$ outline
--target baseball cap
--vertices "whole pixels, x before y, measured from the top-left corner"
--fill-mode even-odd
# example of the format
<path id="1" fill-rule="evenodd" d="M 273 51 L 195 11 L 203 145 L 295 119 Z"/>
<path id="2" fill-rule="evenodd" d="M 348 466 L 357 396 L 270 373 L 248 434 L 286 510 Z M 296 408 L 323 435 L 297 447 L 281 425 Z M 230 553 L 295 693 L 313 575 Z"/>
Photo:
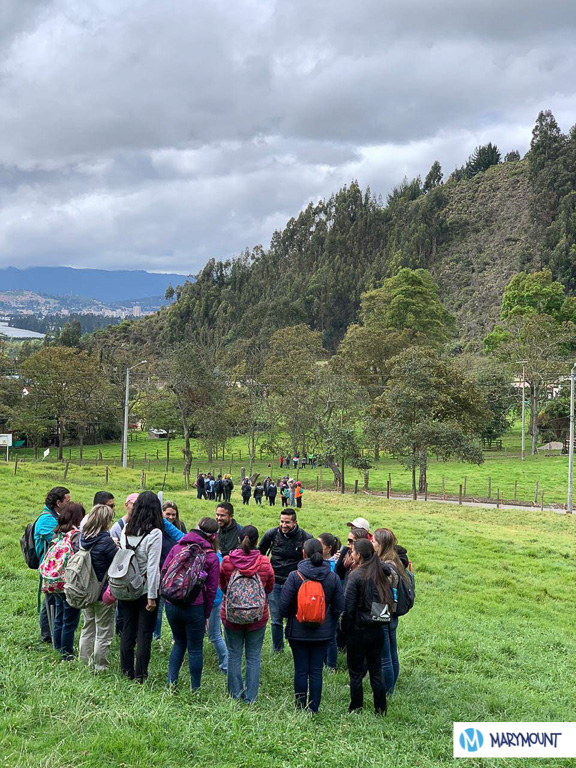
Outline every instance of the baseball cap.
<path id="1" fill-rule="evenodd" d="M 126 497 L 125 504 L 131 503 L 135 503 L 139 495 L 138 493 L 131 493 Z"/>
<path id="2" fill-rule="evenodd" d="M 366 529 L 367 533 L 370 529 L 370 524 L 365 518 L 359 517 L 346 524 L 351 527 Z"/>

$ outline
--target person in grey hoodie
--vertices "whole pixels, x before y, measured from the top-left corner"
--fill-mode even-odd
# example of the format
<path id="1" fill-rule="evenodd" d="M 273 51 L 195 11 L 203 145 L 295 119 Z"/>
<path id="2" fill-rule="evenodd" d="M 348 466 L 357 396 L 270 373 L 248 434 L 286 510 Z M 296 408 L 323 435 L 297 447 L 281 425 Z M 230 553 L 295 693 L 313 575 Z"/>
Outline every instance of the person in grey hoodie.
<path id="1" fill-rule="evenodd" d="M 260 553 L 256 547 L 259 535 L 258 529 L 249 524 L 243 528 L 242 539 L 239 543 L 239 547 L 233 550 L 223 559 L 220 574 L 220 587 L 224 595 L 221 612 L 221 617 L 224 623 L 228 655 L 228 691 L 233 698 L 250 703 L 255 701 L 258 693 L 261 662 L 261 653 L 267 621 L 269 616 L 267 595 L 271 593 L 275 580 L 273 569 L 268 558 Z M 250 623 L 237 624 L 227 618 L 226 598 L 231 578 L 236 571 L 240 574 L 234 579 L 258 577 L 264 590 L 261 618 Z M 246 667 L 245 680 L 242 679 L 242 658 L 244 651 L 246 656 Z"/>
<path id="2" fill-rule="evenodd" d="M 297 571 L 290 573 L 283 587 L 280 599 L 280 614 L 287 619 L 286 638 L 291 646 L 294 662 L 294 689 L 296 706 L 314 713 L 318 712 L 322 691 L 322 674 L 327 648 L 334 635 L 337 621 L 344 608 L 343 589 L 339 579 L 324 559 L 322 543 L 316 539 L 309 539 L 303 545 L 304 560 L 299 563 Z M 323 589 L 325 602 L 325 618 L 321 623 L 311 624 L 300 622 L 297 617 L 299 591 L 306 581 L 315 581 L 320 583 Z"/>

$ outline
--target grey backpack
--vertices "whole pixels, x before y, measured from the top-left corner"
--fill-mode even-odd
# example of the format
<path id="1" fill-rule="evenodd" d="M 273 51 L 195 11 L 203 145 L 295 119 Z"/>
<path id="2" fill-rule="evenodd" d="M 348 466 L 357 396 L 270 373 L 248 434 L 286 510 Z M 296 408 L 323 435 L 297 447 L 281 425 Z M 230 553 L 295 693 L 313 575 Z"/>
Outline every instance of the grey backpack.
<path id="1" fill-rule="evenodd" d="M 139 599 L 146 592 L 146 580 L 140 569 L 136 556 L 136 551 L 145 537 L 144 535 L 135 547 L 131 547 L 126 539 L 126 547 L 118 550 L 108 570 L 108 577 L 110 592 L 117 600 L 132 601 Z"/>
<path id="2" fill-rule="evenodd" d="M 99 582 L 92 566 L 91 551 L 81 548 L 70 557 L 64 572 L 64 589 L 66 600 L 72 608 L 83 609 L 99 600 L 103 582 Z"/>

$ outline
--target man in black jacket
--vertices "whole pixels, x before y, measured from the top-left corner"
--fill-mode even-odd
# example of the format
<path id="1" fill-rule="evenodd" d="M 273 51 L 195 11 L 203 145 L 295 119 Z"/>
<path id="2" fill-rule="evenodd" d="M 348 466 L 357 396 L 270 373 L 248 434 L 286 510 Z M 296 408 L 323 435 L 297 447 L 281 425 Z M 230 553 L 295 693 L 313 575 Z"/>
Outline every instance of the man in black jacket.
<path id="1" fill-rule="evenodd" d="M 260 554 L 269 556 L 275 576 L 275 584 L 273 590 L 268 596 L 271 621 L 271 628 L 273 651 L 278 652 L 284 651 L 283 621 L 280 611 L 280 597 L 283 585 L 291 572 L 297 570 L 298 564 L 303 558 L 303 545 L 306 540 L 313 538 L 312 535 L 299 527 L 295 510 L 289 508 L 282 511 L 279 526 L 269 530 L 262 536 L 259 545 Z"/>
<path id="2" fill-rule="evenodd" d="M 234 518 L 234 507 L 229 501 L 225 501 L 218 504 L 216 512 L 216 519 L 219 527 L 218 532 L 218 549 L 224 558 L 231 551 L 238 548 L 240 539 L 242 532 L 242 528 Z"/>

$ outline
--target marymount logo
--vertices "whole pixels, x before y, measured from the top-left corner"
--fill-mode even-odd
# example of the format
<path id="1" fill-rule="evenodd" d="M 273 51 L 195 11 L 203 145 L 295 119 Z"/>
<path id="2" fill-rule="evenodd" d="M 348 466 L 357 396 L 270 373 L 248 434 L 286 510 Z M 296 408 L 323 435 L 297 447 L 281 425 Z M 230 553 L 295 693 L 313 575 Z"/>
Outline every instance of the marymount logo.
<path id="1" fill-rule="evenodd" d="M 484 740 L 482 732 L 474 728 L 468 728 L 462 732 L 459 739 L 461 748 L 469 752 L 476 752 L 482 747 Z"/>

